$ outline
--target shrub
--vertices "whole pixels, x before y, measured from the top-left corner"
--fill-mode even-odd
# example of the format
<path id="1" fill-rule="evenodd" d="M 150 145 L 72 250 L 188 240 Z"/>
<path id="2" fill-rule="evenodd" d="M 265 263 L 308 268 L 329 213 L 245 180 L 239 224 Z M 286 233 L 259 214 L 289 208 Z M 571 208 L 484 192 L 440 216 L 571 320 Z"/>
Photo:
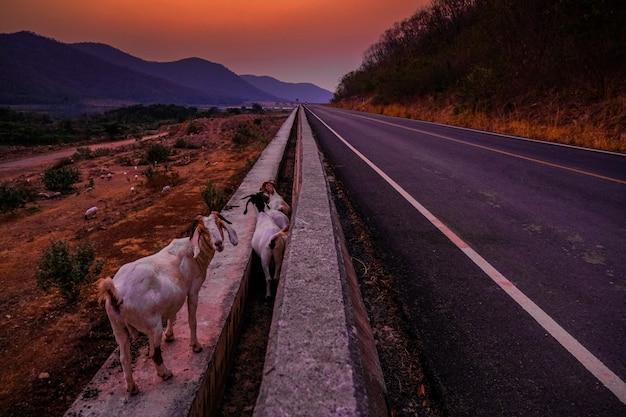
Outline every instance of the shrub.
<path id="1" fill-rule="evenodd" d="M 183 131 L 188 135 L 199 133 L 200 133 L 201 130 L 199 126 L 192 120 L 188 120 L 188 121 L 183 122 L 182 127 Z"/>
<path id="2" fill-rule="evenodd" d="M 95 248 L 91 242 L 86 242 L 78 246 L 75 253 L 71 253 L 69 246 L 65 241 L 59 240 L 53 240 L 49 246 L 45 248 L 37 264 L 36 277 L 37 283 L 40 288 L 47 292 L 56 287 L 59 291 L 63 299 L 70 302 L 78 299 L 82 285 L 91 278 L 97 276 L 101 271 L 104 264 L 103 259 L 94 264 L 96 256 L 96 252 Z"/>
<path id="3" fill-rule="evenodd" d="M 166 161 L 170 154 L 170 148 L 166 146 L 159 144 L 154 144 L 147 149 L 146 158 L 149 163 L 162 162 Z"/>
<path id="4" fill-rule="evenodd" d="M 19 183 L 15 185 L 7 183 L 0 184 L 0 213 L 11 212 L 16 209 L 24 207 L 27 203 L 35 200 L 35 191 L 33 188 L 26 184 Z"/>
<path id="5" fill-rule="evenodd" d="M 96 148 L 93 152 L 93 157 L 97 157 L 108 156 L 112 154 L 112 150 L 111 148 L 99 147 L 101 148 Z"/>
<path id="6" fill-rule="evenodd" d="M 257 131 L 248 123 L 241 123 L 236 128 L 232 138 L 232 142 L 238 145 L 245 145 L 256 139 L 258 139 L 259 135 Z"/>
<path id="7" fill-rule="evenodd" d="M 68 167 L 62 167 L 58 168 L 53 168 L 45 171 L 42 181 L 47 190 L 56 191 L 66 194 L 70 193 L 73 189 L 73 185 L 80 180 L 80 174 L 76 168 Z"/>
<path id="8" fill-rule="evenodd" d="M 91 148 L 87 147 L 78 147 L 72 157 L 74 161 L 82 160 L 86 160 L 92 158 L 92 153 Z"/>
<path id="9" fill-rule="evenodd" d="M 193 143 L 193 142 L 189 141 L 182 137 L 177 139 L 174 145 L 174 148 L 181 149 L 198 149 L 201 147 L 200 146 Z"/>
<path id="10" fill-rule="evenodd" d="M 223 191 L 217 187 L 209 181 L 207 182 L 201 191 L 201 197 L 208 211 L 221 211 L 227 202 L 228 201 Z"/>

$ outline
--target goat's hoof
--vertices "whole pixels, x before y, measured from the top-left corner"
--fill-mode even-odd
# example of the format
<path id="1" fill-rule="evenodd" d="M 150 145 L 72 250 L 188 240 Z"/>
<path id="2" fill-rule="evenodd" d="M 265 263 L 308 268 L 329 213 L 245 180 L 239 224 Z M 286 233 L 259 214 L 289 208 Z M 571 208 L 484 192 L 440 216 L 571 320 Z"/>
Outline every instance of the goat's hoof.
<path id="1" fill-rule="evenodd" d="M 202 346 L 198 344 L 194 345 L 191 345 L 193 352 L 198 353 L 202 351 Z"/>
<path id="2" fill-rule="evenodd" d="M 135 395 L 139 393 L 139 390 L 137 385 L 135 384 L 131 387 L 127 387 L 127 392 L 131 395 Z"/>
<path id="3" fill-rule="evenodd" d="M 163 379 L 161 380 L 166 380 L 170 379 L 173 375 L 171 371 L 169 369 L 159 375 L 157 375 Z"/>
<path id="4" fill-rule="evenodd" d="M 168 336 L 167 334 L 165 337 L 165 341 L 169 343 L 169 342 L 173 342 L 174 340 L 174 335 Z"/>

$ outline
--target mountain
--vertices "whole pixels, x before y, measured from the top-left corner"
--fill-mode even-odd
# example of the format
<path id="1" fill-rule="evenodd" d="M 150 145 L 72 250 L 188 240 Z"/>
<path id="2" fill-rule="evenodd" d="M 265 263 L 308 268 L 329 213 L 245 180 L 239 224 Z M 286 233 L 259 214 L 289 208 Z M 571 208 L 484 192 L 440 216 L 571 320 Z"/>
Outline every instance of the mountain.
<path id="1" fill-rule="evenodd" d="M 164 79 L 185 87 L 194 89 L 217 98 L 221 101 L 286 101 L 286 100 L 253 86 L 222 65 L 198 58 L 189 58 L 173 62 L 151 62 L 140 59 L 125 53 L 108 45 L 99 43 L 75 43 L 70 46 L 118 66 Z"/>
<path id="2" fill-rule="evenodd" d="M 328 103 L 333 97 L 333 93 L 310 83 L 287 83 L 268 76 L 240 75 L 240 77 L 259 89 L 280 97 L 283 97 L 291 101 L 307 102 L 312 103 Z"/>
<path id="3" fill-rule="evenodd" d="M 35 104 L 74 106 L 140 104 L 158 103 L 196 105 L 212 102 L 213 98 L 207 94 L 166 80 L 118 66 L 81 51 L 66 44 L 28 32 L 20 32 L 12 34 L 0 34 L 0 105 L 31 105 Z"/>
<path id="4" fill-rule="evenodd" d="M 42 108 L 55 113 L 71 113 L 136 104 L 175 104 L 187 106 L 239 106 L 254 103 L 290 103 L 298 99 L 302 102 L 328 102 L 332 93 L 310 84 L 294 84 L 284 83 L 270 77 L 239 76 L 222 65 L 197 58 L 188 58 L 173 62 L 154 62 L 146 61 L 123 52 L 108 45 L 96 43 L 67 44 L 29 32 L 24 31 L 11 34 L 0 34 L 0 104 L 24 108 Z"/>

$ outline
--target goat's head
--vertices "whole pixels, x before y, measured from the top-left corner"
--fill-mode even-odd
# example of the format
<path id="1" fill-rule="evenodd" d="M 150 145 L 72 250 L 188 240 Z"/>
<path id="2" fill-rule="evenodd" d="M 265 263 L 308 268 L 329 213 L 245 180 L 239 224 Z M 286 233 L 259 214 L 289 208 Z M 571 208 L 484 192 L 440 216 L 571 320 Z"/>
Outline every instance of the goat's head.
<path id="1" fill-rule="evenodd" d="M 275 183 L 272 181 L 267 181 L 263 182 L 259 190 L 265 193 L 266 193 L 270 196 L 274 194 L 275 192 Z"/>
<path id="2" fill-rule="evenodd" d="M 244 211 L 244 215 L 247 214 L 248 206 L 249 203 L 252 203 L 256 208 L 258 212 L 262 212 L 267 206 L 268 208 L 269 197 L 261 191 L 260 192 L 253 194 L 247 196 L 241 199 L 248 199 L 246 203 L 246 207 Z"/>
<path id="3" fill-rule="evenodd" d="M 192 235 L 190 239 L 192 243 L 193 253 L 194 259 L 200 254 L 201 250 L 200 243 L 201 239 L 208 239 L 213 250 L 220 252 L 224 250 L 224 229 L 228 233 L 229 239 L 233 246 L 238 245 L 238 238 L 235 230 L 231 227 L 231 223 L 217 212 L 213 211 L 207 216 L 198 215 L 194 223 Z"/>

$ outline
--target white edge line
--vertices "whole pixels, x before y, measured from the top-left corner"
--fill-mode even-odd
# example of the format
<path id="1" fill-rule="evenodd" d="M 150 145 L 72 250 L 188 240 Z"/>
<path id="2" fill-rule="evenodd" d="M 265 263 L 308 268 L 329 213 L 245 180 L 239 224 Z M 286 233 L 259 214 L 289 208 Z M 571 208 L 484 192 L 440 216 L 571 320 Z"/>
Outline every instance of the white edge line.
<path id="1" fill-rule="evenodd" d="M 591 373 L 624 404 L 626 404 L 626 383 L 622 380 L 545 312 L 486 260 L 467 244 L 421 204 L 372 162 L 349 143 L 333 129 L 315 114 L 310 112 L 335 135 L 353 152 L 367 164 L 451 241 L 498 285 L 508 295 L 516 302 L 572 355 Z"/>

